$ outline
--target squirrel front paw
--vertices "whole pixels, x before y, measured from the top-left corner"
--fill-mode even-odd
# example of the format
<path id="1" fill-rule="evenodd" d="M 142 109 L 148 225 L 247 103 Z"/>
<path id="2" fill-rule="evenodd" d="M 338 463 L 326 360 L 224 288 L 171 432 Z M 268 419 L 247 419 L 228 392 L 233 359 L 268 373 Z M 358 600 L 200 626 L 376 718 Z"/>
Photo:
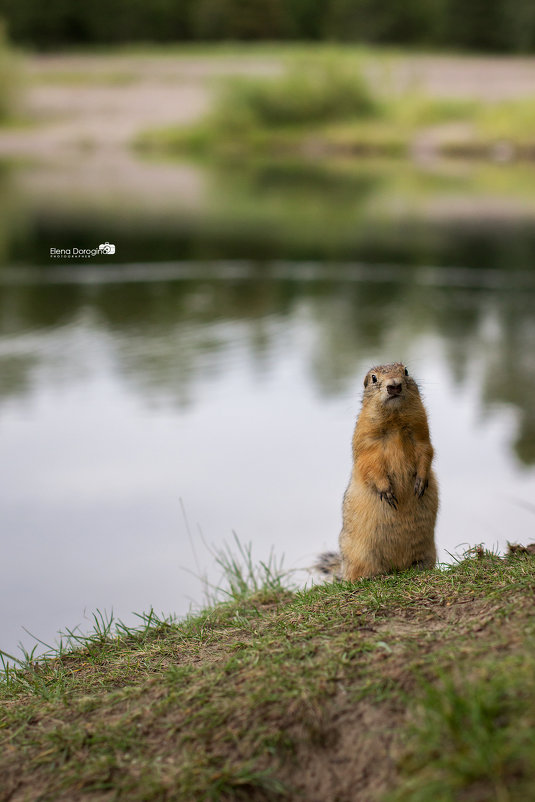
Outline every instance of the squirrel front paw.
<path id="1" fill-rule="evenodd" d="M 428 486 L 428 480 L 420 476 L 416 476 L 414 488 L 414 493 L 419 499 L 423 496 Z"/>
<path id="2" fill-rule="evenodd" d="M 392 491 L 389 489 L 385 491 L 379 491 L 379 496 L 382 501 L 386 501 L 393 509 L 397 510 L 398 501 L 396 497 Z"/>

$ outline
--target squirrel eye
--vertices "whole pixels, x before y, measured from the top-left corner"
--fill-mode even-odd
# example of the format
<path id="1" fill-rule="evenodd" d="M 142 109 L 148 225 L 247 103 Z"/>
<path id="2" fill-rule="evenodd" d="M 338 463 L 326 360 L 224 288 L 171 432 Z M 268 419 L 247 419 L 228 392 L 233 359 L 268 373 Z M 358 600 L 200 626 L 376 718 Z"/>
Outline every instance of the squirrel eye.
<path id="1" fill-rule="evenodd" d="M 374 383 L 378 382 L 377 381 L 377 376 L 374 374 L 371 375 L 372 381 Z"/>
<path id="2" fill-rule="evenodd" d="M 407 368 L 405 366 L 404 374 L 405 372 L 405 376 L 408 376 L 409 374 L 409 372 Z"/>

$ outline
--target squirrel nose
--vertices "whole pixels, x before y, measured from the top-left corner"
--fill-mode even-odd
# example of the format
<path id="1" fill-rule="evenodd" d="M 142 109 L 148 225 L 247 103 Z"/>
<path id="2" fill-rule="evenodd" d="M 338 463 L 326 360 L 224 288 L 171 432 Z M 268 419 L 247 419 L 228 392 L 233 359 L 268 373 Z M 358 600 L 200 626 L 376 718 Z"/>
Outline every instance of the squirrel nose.
<path id="1" fill-rule="evenodd" d="M 397 382 L 392 382 L 388 384 L 387 385 L 387 391 L 390 396 L 400 395 L 402 387 L 401 383 Z"/>

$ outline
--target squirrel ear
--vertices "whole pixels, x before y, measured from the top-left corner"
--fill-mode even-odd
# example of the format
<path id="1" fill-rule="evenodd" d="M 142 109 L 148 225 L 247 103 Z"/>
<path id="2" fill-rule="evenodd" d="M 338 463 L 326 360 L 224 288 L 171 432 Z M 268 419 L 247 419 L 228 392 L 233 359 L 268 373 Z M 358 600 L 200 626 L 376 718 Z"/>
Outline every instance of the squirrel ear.
<path id="1" fill-rule="evenodd" d="M 364 380 L 364 387 L 366 388 L 369 382 L 369 374 L 367 374 Z"/>

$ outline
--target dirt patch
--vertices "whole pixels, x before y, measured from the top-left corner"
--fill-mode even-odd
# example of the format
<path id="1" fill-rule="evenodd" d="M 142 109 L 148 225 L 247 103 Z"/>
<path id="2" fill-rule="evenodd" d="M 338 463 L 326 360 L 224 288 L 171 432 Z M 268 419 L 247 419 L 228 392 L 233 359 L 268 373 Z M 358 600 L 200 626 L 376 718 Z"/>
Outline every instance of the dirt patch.
<path id="1" fill-rule="evenodd" d="M 392 746 L 396 727 L 402 718 L 396 710 L 385 711 L 384 707 L 376 708 L 364 703 L 356 703 L 352 712 L 341 712 L 332 719 L 334 745 L 328 750 L 324 749 L 312 752 L 304 750 L 296 755 L 299 768 L 299 778 L 296 783 L 296 775 L 289 771 L 288 782 L 295 781 L 296 791 L 295 799 L 305 799 L 309 802 L 323 802 L 328 799 L 338 802 L 371 802 L 392 785 L 396 775 L 396 767 L 392 755 Z"/>

